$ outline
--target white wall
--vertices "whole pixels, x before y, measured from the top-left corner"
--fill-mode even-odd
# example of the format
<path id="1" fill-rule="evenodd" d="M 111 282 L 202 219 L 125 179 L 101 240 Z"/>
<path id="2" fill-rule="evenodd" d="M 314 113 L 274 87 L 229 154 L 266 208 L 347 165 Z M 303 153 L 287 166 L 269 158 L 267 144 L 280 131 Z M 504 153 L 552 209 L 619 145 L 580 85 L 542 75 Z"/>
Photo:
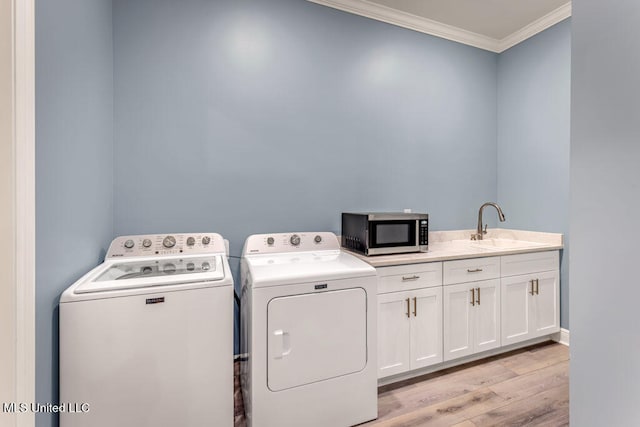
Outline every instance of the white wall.
<path id="1" fill-rule="evenodd" d="M 570 220 L 571 242 L 570 268 L 571 282 L 570 320 L 571 328 L 571 367 L 570 386 L 571 424 L 579 427 L 602 426 L 640 426 L 640 330 L 638 323 L 640 308 L 640 283 L 638 271 L 638 257 L 640 237 L 640 30 L 640 3 L 636 0 L 620 0 L 613 2 L 598 0 L 574 0 L 572 23 L 572 103 L 570 164 L 571 172 L 571 211 Z"/>
<path id="2" fill-rule="evenodd" d="M 14 401 L 16 390 L 16 352 L 15 279 L 15 257 L 13 241 L 14 231 L 14 212 L 15 208 L 13 191 L 14 185 L 12 98 L 12 2 L 3 0 L 0 4 L 0 235 L 7 240 L 0 245 L 0 403 Z M 5 426 L 14 425 L 15 417 L 9 414 L 5 414 L 0 411 L 0 425 Z"/>

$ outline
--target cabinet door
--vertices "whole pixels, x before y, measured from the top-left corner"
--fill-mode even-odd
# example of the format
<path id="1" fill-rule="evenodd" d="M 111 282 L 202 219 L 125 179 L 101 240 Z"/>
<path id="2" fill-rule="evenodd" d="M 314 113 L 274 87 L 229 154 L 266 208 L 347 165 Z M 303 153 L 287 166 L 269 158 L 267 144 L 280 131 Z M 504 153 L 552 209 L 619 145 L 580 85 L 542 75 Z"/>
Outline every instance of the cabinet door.
<path id="1" fill-rule="evenodd" d="M 535 275 L 521 275 L 501 279 L 501 298 L 502 302 L 501 306 L 502 318 L 502 344 L 507 345 L 520 342 L 531 338 L 533 327 L 532 311 L 530 307 L 533 298 L 532 291 L 534 288 Z"/>
<path id="2" fill-rule="evenodd" d="M 471 290 L 474 284 L 461 284 L 457 285 L 449 285 L 443 287 L 444 318 L 444 352 L 443 357 L 444 361 L 452 360 L 473 353 L 472 320 L 473 314 L 475 307 L 472 303 L 472 297 Z"/>
<path id="3" fill-rule="evenodd" d="M 501 316 L 500 307 L 500 281 L 497 279 L 471 283 L 476 289 L 476 300 L 474 322 L 474 353 L 500 347 L 501 343 L 500 329 L 501 325 L 500 320 Z"/>
<path id="4" fill-rule="evenodd" d="M 411 369 L 410 343 L 411 301 L 409 292 L 397 292 L 378 295 L 378 378 L 384 377 L 404 372 Z"/>
<path id="5" fill-rule="evenodd" d="M 535 328 L 531 331 L 534 337 L 551 334 L 559 331 L 559 275 L 558 271 L 551 271 L 536 274 L 537 281 L 535 297 L 532 297 L 532 310 L 535 321 Z"/>
<path id="6" fill-rule="evenodd" d="M 413 291 L 411 299 L 411 348 L 410 352 L 411 356 L 411 369 L 415 369 L 428 366 L 442 362 L 442 351 L 443 347 L 442 336 L 442 287 L 436 287 Z"/>

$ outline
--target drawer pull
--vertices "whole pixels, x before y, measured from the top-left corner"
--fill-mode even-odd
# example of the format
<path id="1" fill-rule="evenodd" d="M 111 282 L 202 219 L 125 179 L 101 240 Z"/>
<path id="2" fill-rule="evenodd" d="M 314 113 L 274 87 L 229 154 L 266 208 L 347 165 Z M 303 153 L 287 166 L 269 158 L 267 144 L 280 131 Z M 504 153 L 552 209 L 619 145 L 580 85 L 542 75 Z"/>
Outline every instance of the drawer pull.
<path id="1" fill-rule="evenodd" d="M 402 281 L 410 281 L 417 280 L 421 277 L 417 275 L 412 275 L 414 276 L 402 276 Z"/>
<path id="2" fill-rule="evenodd" d="M 476 268 L 474 269 L 467 269 L 468 274 L 469 273 L 481 272 L 484 270 L 481 268 Z"/>
<path id="3" fill-rule="evenodd" d="M 535 279 L 535 286 L 536 284 L 535 289 L 536 295 L 539 295 L 539 279 Z"/>
<path id="4" fill-rule="evenodd" d="M 414 308 L 413 313 L 414 317 L 418 316 L 417 315 L 417 297 L 413 297 Z"/>
<path id="5" fill-rule="evenodd" d="M 407 298 L 406 300 L 407 308 L 406 315 L 409 319 L 410 315 L 410 298 Z"/>
<path id="6" fill-rule="evenodd" d="M 472 288 L 471 291 L 471 305 L 474 306 L 475 306 L 475 288 Z"/>
<path id="7" fill-rule="evenodd" d="M 476 300 L 477 305 L 480 305 L 481 301 L 480 303 L 480 289 L 478 286 L 477 291 L 477 302 Z"/>
<path id="8" fill-rule="evenodd" d="M 535 281 L 536 280 L 530 280 L 531 288 L 530 292 L 529 292 L 531 296 L 535 295 L 534 285 Z"/>

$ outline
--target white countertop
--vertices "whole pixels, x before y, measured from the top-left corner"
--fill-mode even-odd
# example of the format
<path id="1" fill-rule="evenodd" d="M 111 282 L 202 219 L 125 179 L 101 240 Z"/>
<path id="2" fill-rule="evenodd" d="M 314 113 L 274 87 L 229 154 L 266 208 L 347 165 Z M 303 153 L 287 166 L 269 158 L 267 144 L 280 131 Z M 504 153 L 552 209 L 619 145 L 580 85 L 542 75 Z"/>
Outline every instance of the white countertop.
<path id="1" fill-rule="evenodd" d="M 435 231 L 429 233 L 429 248 L 428 252 L 389 255 L 367 256 L 350 251 L 344 248 L 341 249 L 356 256 L 375 267 L 379 267 L 461 259 L 507 255 L 563 249 L 563 235 L 559 233 L 551 233 L 504 229 L 489 229 L 482 241 L 471 241 L 470 236 L 476 230 Z"/>

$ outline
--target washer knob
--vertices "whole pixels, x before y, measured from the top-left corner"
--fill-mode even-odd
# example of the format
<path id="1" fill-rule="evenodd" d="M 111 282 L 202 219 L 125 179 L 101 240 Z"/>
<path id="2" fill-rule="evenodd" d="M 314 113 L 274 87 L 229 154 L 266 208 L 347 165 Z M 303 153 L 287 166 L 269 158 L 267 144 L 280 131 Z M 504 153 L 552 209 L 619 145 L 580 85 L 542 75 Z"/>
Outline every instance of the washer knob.
<path id="1" fill-rule="evenodd" d="M 130 239 L 125 241 L 124 246 L 125 248 L 130 249 L 134 247 L 134 245 L 135 245 L 133 240 Z"/>
<path id="2" fill-rule="evenodd" d="M 193 237 L 189 237 L 186 242 L 187 245 L 190 246 L 194 246 L 195 242 L 195 238 Z"/>
<path id="3" fill-rule="evenodd" d="M 211 269 L 210 263 L 205 261 L 205 262 L 202 263 L 202 269 L 203 271 L 207 271 Z"/>
<path id="4" fill-rule="evenodd" d="M 188 263 L 187 263 L 186 267 L 188 271 L 194 271 L 195 267 L 194 263 L 190 262 Z"/>
<path id="5" fill-rule="evenodd" d="M 176 266 L 172 263 L 168 263 L 164 265 L 164 272 L 170 274 L 175 273 L 176 271 Z"/>
<path id="6" fill-rule="evenodd" d="M 211 238 L 208 236 L 204 236 L 202 239 L 202 244 L 207 245 L 211 242 Z"/>
<path id="7" fill-rule="evenodd" d="M 142 245 L 144 246 L 142 247 L 148 248 L 152 245 L 152 241 L 149 239 L 144 239 Z"/>
<path id="8" fill-rule="evenodd" d="M 267 244 L 269 245 L 273 245 L 275 241 L 273 237 L 268 237 L 267 240 Z"/>
<path id="9" fill-rule="evenodd" d="M 300 236 L 296 234 L 293 234 L 290 239 L 290 243 L 295 246 L 298 246 L 300 243 Z"/>
<path id="10" fill-rule="evenodd" d="M 174 236 L 168 236 L 164 238 L 163 242 L 163 246 L 166 248 L 171 248 L 175 246 L 176 242 L 176 240 Z"/>
<path id="11" fill-rule="evenodd" d="M 322 239 L 322 238 L 320 235 L 316 235 L 314 239 L 315 242 L 317 243 L 321 243 Z"/>

